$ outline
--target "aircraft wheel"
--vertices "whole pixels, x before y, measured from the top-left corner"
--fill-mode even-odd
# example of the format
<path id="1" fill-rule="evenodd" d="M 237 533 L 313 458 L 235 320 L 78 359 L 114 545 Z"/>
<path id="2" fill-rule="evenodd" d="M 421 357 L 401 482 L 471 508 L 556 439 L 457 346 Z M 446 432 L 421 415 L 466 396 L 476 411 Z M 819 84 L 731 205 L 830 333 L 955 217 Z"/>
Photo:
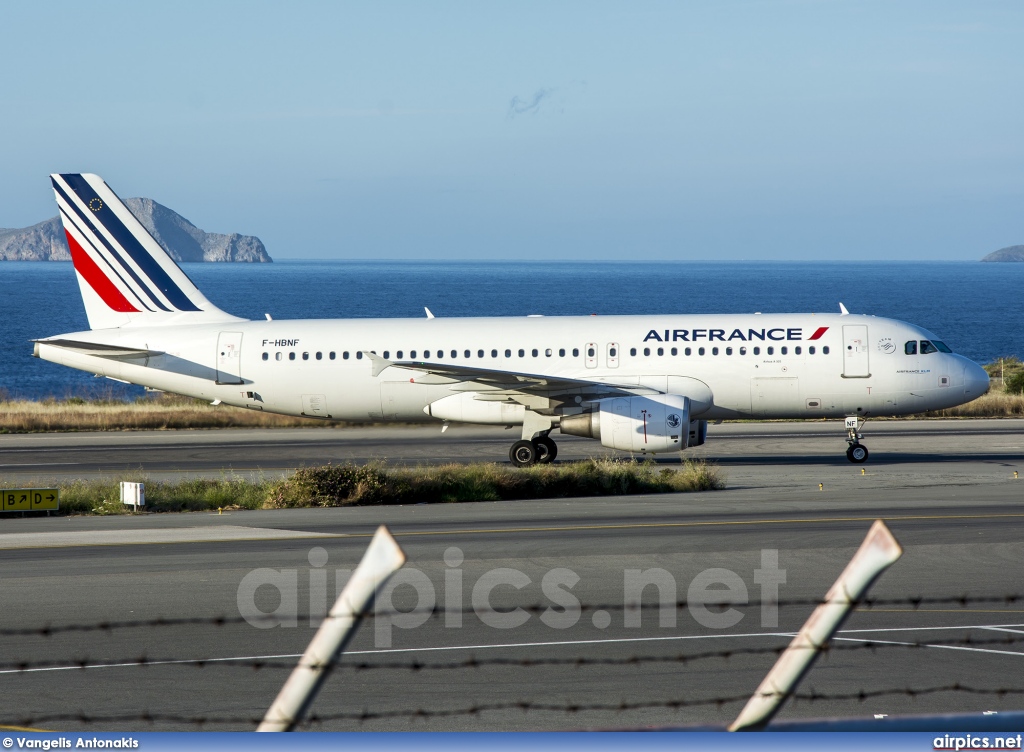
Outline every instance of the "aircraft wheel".
<path id="1" fill-rule="evenodd" d="M 512 445 L 509 454 L 512 464 L 518 467 L 526 467 L 535 464 L 538 460 L 539 453 L 537 447 L 533 442 L 525 440 L 521 440 Z"/>
<path id="2" fill-rule="evenodd" d="M 534 440 L 538 453 L 537 463 L 546 464 L 553 462 L 557 454 L 557 445 L 549 436 L 543 436 Z"/>
<path id="3" fill-rule="evenodd" d="M 849 447 L 846 453 L 850 462 L 859 464 L 867 461 L 869 453 L 866 447 L 856 442 Z"/>

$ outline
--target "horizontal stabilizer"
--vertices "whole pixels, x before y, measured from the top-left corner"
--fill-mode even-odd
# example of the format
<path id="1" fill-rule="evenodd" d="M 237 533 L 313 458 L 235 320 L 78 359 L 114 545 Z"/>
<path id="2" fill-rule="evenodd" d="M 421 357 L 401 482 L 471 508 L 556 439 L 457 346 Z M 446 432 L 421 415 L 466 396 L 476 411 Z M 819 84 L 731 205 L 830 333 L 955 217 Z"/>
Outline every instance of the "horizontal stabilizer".
<path id="1" fill-rule="evenodd" d="M 42 344 L 88 355 L 117 359 L 132 359 L 153 357 L 163 355 L 163 352 L 146 349 L 134 348 L 122 346 L 62 339 L 45 339 L 41 340 L 30 340 L 37 345 Z"/>

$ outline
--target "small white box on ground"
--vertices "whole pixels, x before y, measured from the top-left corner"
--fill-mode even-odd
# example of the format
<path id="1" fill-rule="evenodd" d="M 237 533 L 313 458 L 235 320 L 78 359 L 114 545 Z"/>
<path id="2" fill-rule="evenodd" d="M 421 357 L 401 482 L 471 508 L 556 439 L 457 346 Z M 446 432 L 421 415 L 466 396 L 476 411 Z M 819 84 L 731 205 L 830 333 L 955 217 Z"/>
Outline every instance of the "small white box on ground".
<path id="1" fill-rule="evenodd" d="M 145 506 L 145 498 L 144 483 L 138 482 L 120 482 L 121 501 L 125 505 L 130 505 L 138 508 Z"/>

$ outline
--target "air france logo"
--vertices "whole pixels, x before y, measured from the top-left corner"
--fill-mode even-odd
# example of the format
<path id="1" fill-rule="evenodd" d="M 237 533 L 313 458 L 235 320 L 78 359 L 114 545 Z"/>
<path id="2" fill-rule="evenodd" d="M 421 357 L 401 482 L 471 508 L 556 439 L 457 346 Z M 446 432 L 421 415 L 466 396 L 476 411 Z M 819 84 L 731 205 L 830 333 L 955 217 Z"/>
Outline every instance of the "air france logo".
<path id="1" fill-rule="evenodd" d="M 726 329 L 698 329 L 650 330 L 642 341 L 674 342 L 679 341 L 687 342 L 710 341 L 740 341 L 745 342 L 757 340 L 762 341 L 799 341 L 804 339 L 802 328 L 746 329 L 748 330 L 734 329 L 728 335 Z M 819 327 L 807 340 L 811 341 L 820 339 L 827 331 L 829 327 Z"/>

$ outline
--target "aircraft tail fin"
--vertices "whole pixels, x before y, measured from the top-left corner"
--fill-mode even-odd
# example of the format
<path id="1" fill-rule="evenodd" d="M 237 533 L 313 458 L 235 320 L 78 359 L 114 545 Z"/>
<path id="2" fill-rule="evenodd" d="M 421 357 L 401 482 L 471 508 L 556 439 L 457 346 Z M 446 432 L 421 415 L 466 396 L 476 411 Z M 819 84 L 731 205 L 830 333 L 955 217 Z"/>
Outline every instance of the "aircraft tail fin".
<path id="1" fill-rule="evenodd" d="M 91 329 L 103 329 L 134 325 L 154 325 L 227 322 L 241 320 L 219 309 L 208 300 L 105 182 L 95 174 L 54 174 L 50 176 Z"/>

